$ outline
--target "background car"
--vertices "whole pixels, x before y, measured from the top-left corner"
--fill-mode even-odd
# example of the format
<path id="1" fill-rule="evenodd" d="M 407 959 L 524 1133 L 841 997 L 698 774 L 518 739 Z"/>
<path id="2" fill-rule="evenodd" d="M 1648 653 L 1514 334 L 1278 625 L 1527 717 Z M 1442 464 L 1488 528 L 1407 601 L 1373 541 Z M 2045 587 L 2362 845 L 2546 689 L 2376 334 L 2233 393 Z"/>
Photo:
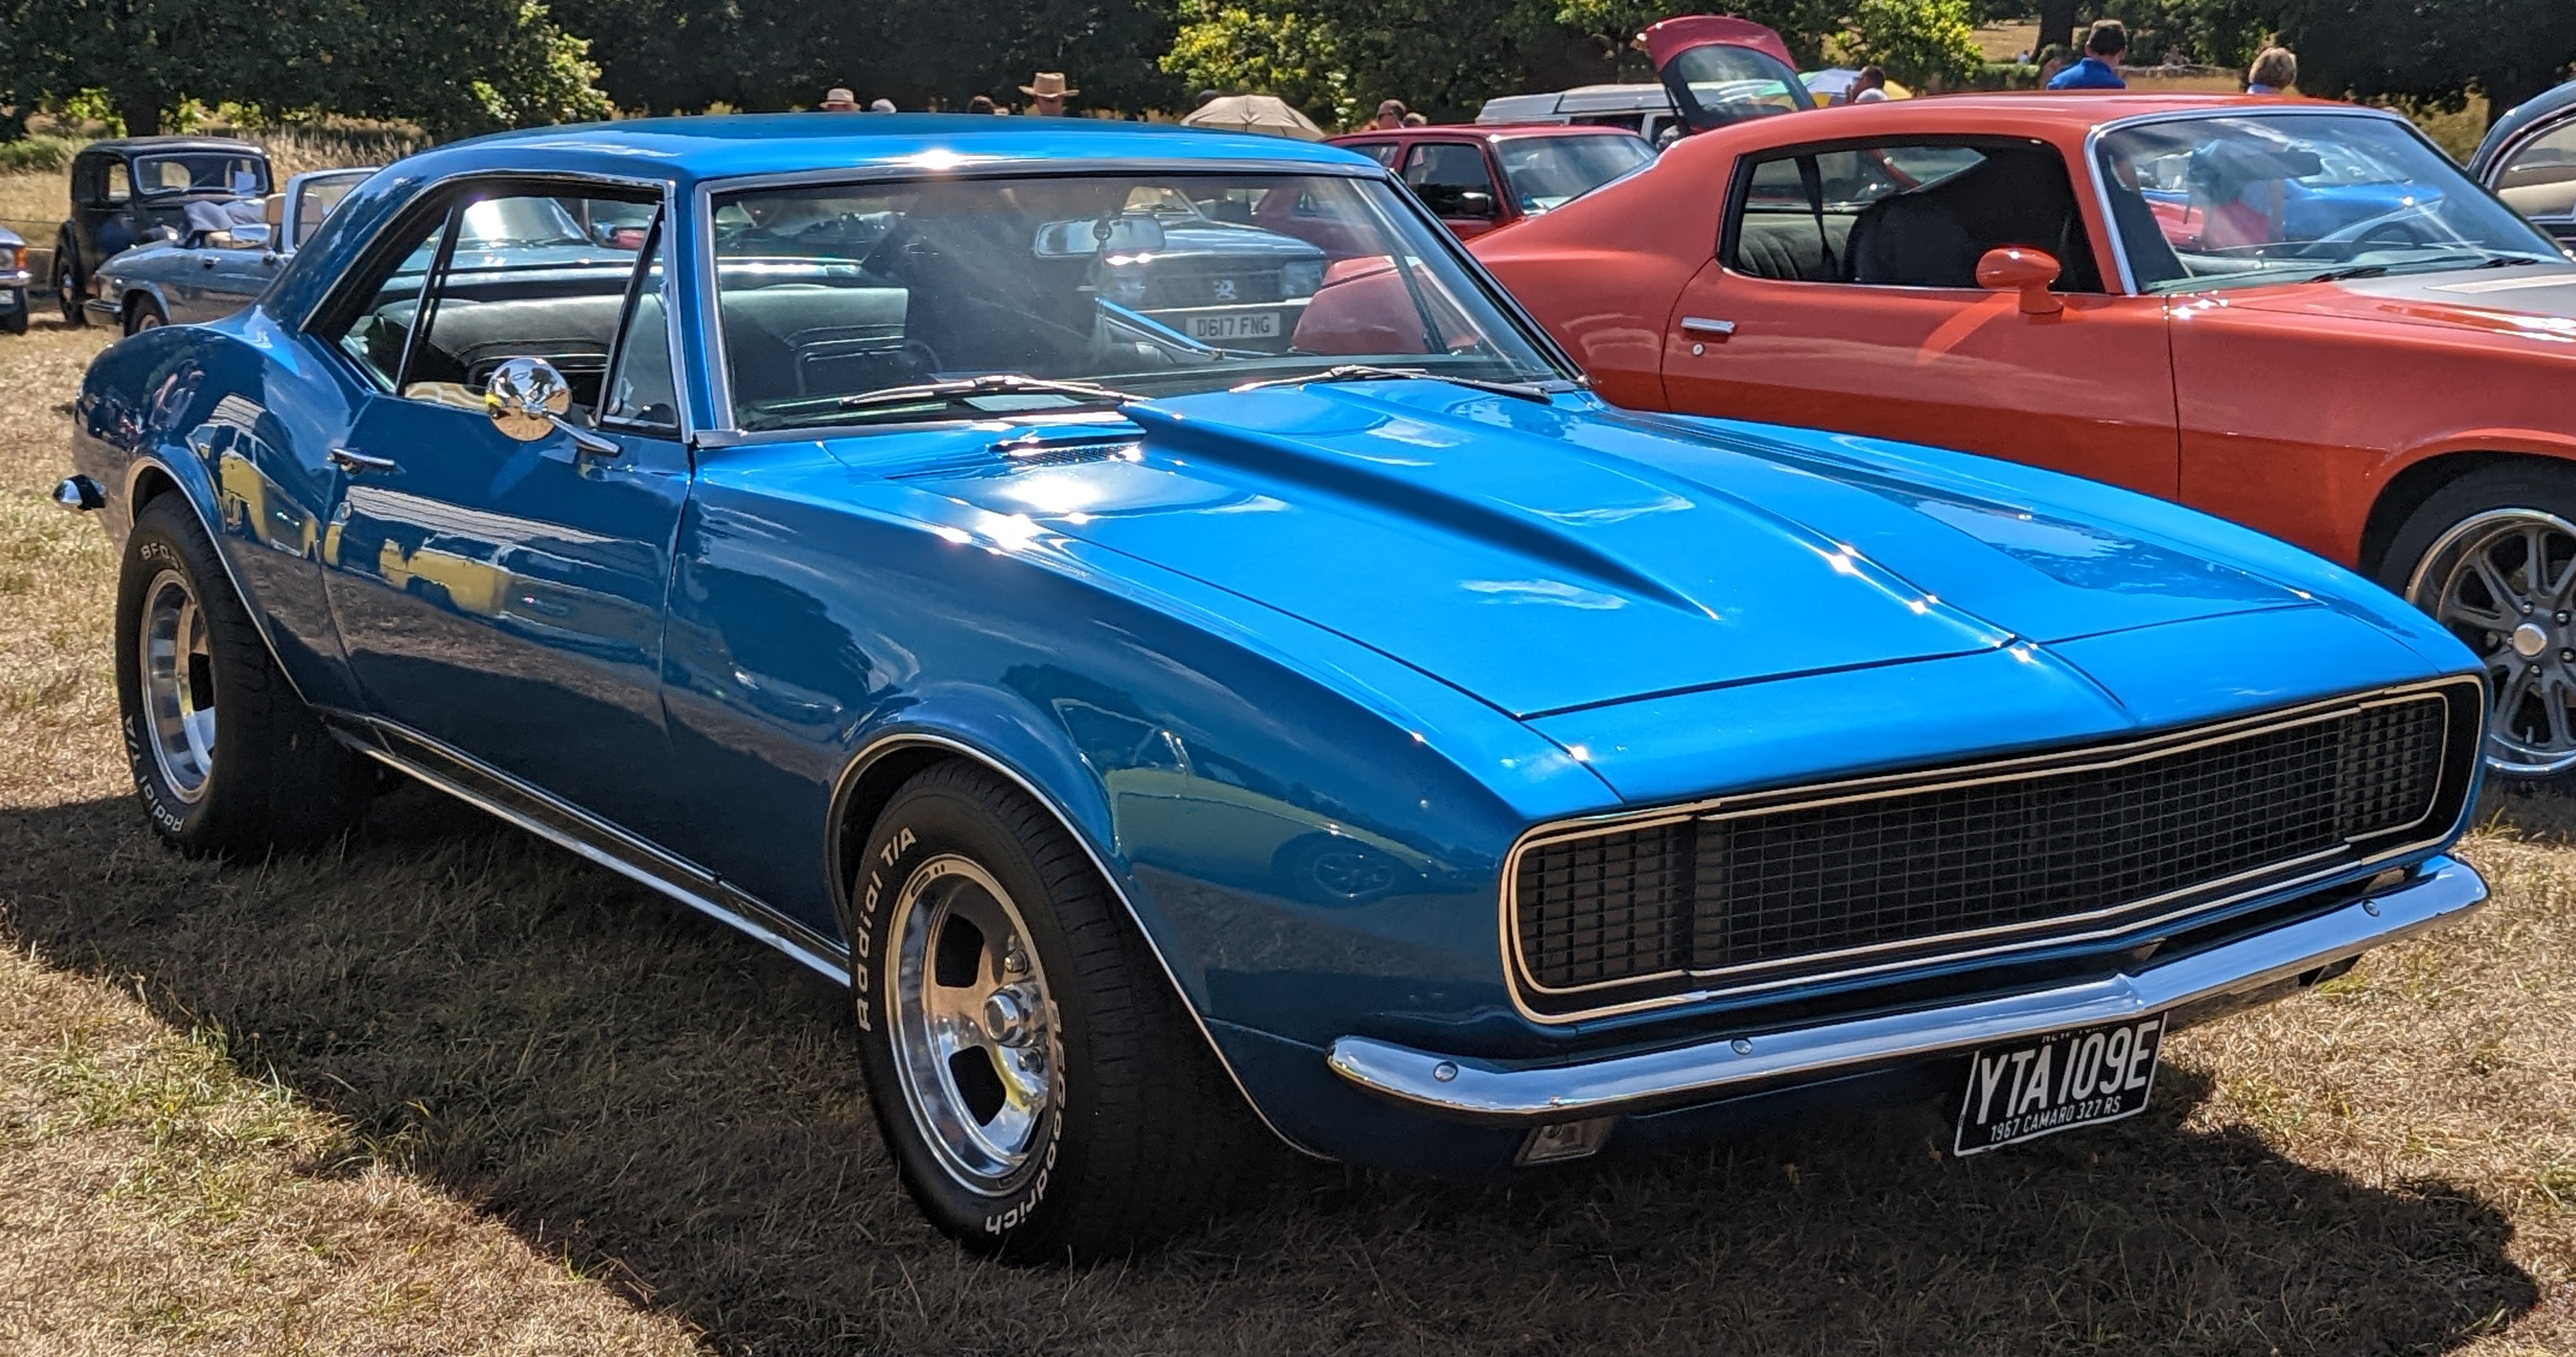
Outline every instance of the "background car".
<path id="1" fill-rule="evenodd" d="M 0 332 L 24 334 L 29 324 L 28 289 L 33 280 L 27 266 L 27 252 L 24 239 L 4 226 L 0 226 Z"/>
<path id="2" fill-rule="evenodd" d="M 221 205 L 262 197 L 273 187 L 267 154 L 256 145 L 231 139 L 175 137 L 114 138 L 88 144 L 74 157 L 69 173 L 70 215 L 58 231 L 50 282 L 63 317 L 74 325 L 86 324 L 92 270 L 110 256 L 168 233 L 181 236 L 190 230 L 189 209 L 193 204 Z"/>
<path id="3" fill-rule="evenodd" d="M 2576 374 L 2576 265 L 2399 118 L 2367 108 L 2222 97 L 2119 95 L 2070 99 L 1963 96 L 1845 107 L 1730 126 L 1668 152 L 1652 167 L 1522 228 L 1475 243 L 1477 252 L 1621 404 L 1926 440 L 2106 481 L 2222 514 L 2361 569 L 2435 613 L 2487 660 L 2494 682 L 2490 753 L 2500 771 L 2539 778 L 2576 766 L 2576 441 L 2564 394 Z"/>
<path id="4" fill-rule="evenodd" d="M 2518 211 L 2553 233 L 2563 243 L 2576 246 L 2576 81 L 2571 81 L 2513 108 L 2492 126 L 2469 164 L 2470 173 Z"/>
<path id="5" fill-rule="evenodd" d="M 1439 126 L 1347 134 L 1328 140 L 1368 155 L 1391 168 L 1455 234 L 1465 239 L 1553 209 L 1653 159 L 1653 148 L 1642 138 L 1610 127 L 1541 125 L 1511 128 Z"/>
<path id="6" fill-rule="evenodd" d="M 2165 1030 L 2331 976 L 2365 950 L 2475 909 L 2484 883 L 2449 857 L 2478 781 L 2476 662 L 2430 620 L 2335 567 L 2244 529 L 2100 485 L 1916 447 L 1611 409 L 1383 167 L 1339 148 L 1075 119 L 795 116 L 627 121 L 470 140 L 424 152 L 358 189 L 250 309 L 109 346 L 74 400 L 69 507 L 94 508 L 122 545 L 113 660 L 133 785 L 156 834 L 180 850 L 251 860 L 344 832 L 387 765 L 611 866 L 851 987 L 860 1074 L 898 1174 L 932 1221 L 977 1249 L 1029 1260 L 1120 1257 L 1215 1210 L 1261 1134 L 1353 1163 L 1471 1175 L 1695 1136 L 1841 1099 L 1940 1098 L 1963 1154 L 2143 1111 Z M 1317 230 L 1324 277 L 1276 348 L 1197 339 L 1116 298 L 1117 271 L 1207 223 L 1272 210 Z M 637 251 L 597 243 L 610 204 L 649 211 Z"/>
<path id="7" fill-rule="evenodd" d="M 371 167 L 310 172 L 292 177 L 282 191 L 264 202 L 259 225 L 229 225 L 221 232 L 197 229 L 151 241 L 110 257 L 92 273 L 87 309 L 91 315 L 131 333 L 163 324 L 201 322 L 228 314 L 255 299 L 274 279 L 284 263 L 348 192 L 375 172 Z"/>
<path id="8" fill-rule="evenodd" d="M 1496 96 L 1479 107 L 1477 125 L 1571 124 L 1610 127 L 1638 134 L 1658 149 L 1683 135 L 1742 119 L 1813 108 L 1821 102 L 1796 73 L 1789 49 L 1776 31 L 1744 19 L 1694 14 L 1652 24 L 1635 39 L 1657 68 L 1658 83 L 1589 85 L 1556 92 Z"/>

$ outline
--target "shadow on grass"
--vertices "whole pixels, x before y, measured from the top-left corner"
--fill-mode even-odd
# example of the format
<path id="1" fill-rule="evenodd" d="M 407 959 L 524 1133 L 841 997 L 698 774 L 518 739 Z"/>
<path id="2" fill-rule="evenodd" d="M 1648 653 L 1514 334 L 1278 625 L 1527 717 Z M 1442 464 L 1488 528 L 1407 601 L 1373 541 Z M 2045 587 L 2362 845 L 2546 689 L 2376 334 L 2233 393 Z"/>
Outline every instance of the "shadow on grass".
<path id="1" fill-rule="evenodd" d="M 0 923 L 64 966 L 139 988 L 173 1025 L 219 1028 L 245 1073 L 274 1076 L 355 1123 L 365 1150 L 482 1205 L 542 1247 L 700 1326 L 717 1349 L 762 1353 L 988 1350 L 1071 1352 L 2063 1351 L 2274 1352 L 2441 1351 L 2532 1307 L 2536 1285 L 2504 1255 L 2511 1226 L 2487 1203 L 2437 1180 L 2380 1190 L 2282 1158 L 2249 1135 L 2181 1130 L 2206 1081 L 2169 1068 L 2146 1117 L 1963 1162 L 1935 1151 L 1946 1130 L 1936 1109 L 1895 1109 L 1836 1125 L 1472 1187 L 1290 1165 L 1263 1201 L 1183 1245 L 1121 1267 L 1012 1273 L 966 1258 L 926 1228 L 906 1203 L 868 1122 L 837 987 L 641 888 L 421 791 L 382 800 L 367 832 L 341 853 L 250 869 L 184 862 L 158 848 L 125 801 L 0 812 Z"/>

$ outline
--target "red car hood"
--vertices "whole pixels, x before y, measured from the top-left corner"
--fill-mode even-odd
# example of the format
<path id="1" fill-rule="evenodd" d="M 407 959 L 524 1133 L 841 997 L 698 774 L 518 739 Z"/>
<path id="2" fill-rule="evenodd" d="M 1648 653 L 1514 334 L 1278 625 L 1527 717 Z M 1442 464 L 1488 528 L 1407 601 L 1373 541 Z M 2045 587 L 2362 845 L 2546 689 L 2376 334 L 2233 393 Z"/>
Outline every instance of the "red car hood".
<path id="1" fill-rule="evenodd" d="M 1660 72 L 1676 55 L 1693 48 L 1716 45 L 1743 47 L 1762 52 L 1794 71 L 1797 64 L 1779 33 L 1765 26 L 1740 18 L 1706 15 L 1690 15 L 1663 20 L 1644 29 L 1635 41 L 1646 51 L 1655 69 Z"/>
<path id="2" fill-rule="evenodd" d="M 2254 289 L 2220 295 L 2198 304 L 2314 316 L 2443 327 L 2486 335 L 2510 335 L 2563 343 L 2576 342 L 2576 264 L 2442 272 Z"/>

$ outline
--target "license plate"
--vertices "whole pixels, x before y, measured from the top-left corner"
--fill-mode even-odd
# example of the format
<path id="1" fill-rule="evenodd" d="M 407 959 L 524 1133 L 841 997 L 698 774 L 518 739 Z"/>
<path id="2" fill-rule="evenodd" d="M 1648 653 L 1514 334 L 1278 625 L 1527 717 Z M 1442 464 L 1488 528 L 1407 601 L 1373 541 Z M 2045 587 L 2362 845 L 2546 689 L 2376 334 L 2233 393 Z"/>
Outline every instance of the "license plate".
<path id="1" fill-rule="evenodd" d="M 1264 338 L 1277 338 L 1280 332 L 1280 316 L 1276 311 L 1187 317 L 1187 333 L 1191 338 L 1201 340 L 1222 340 Z"/>
<path id="2" fill-rule="evenodd" d="M 2074 1128 L 2115 1121 L 2144 1111 L 2151 1092 L 2166 1018 L 2158 1016 L 2054 1034 L 2041 1039 L 1979 1050 L 1971 1063 L 1954 1144 L 1955 1153 L 1964 1156 Z"/>

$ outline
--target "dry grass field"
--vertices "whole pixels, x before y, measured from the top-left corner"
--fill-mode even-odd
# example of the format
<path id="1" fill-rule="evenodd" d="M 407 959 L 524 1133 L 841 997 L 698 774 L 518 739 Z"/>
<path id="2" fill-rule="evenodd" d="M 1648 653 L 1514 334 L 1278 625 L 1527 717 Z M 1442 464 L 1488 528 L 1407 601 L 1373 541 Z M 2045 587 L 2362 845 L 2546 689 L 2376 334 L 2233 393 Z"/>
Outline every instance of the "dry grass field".
<path id="1" fill-rule="evenodd" d="M 1404 1353 L 2561 1353 L 2576 1351 L 2576 858 L 2567 802 L 2501 800 L 2467 850 L 2497 884 L 2497 901 L 2463 929 L 2376 955 L 2320 992 L 2177 1037 L 2148 1116 L 1963 1162 L 1938 1153 L 1946 1108 L 1895 1108 L 1672 1156 L 1612 1158 L 1503 1184 L 1450 1185 L 1283 1163 L 1269 1192 L 1200 1237 L 1123 1266 L 1015 1273 L 966 1259 L 916 1219 L 867 1122 L 840 995 L 791 963 L 597 868 L 420 791 L 381 800 L 367 828 L 327 855 L 232 869 L 175 859 L 145 833 L 114 746 L 106 627 L 114 563 L 96 526 L 44 502 L 61 468 L 66 399 L 101 336 L 40 321 L 33 335 L 0 342 L 0 1051 L 0 1353 Z"/>

